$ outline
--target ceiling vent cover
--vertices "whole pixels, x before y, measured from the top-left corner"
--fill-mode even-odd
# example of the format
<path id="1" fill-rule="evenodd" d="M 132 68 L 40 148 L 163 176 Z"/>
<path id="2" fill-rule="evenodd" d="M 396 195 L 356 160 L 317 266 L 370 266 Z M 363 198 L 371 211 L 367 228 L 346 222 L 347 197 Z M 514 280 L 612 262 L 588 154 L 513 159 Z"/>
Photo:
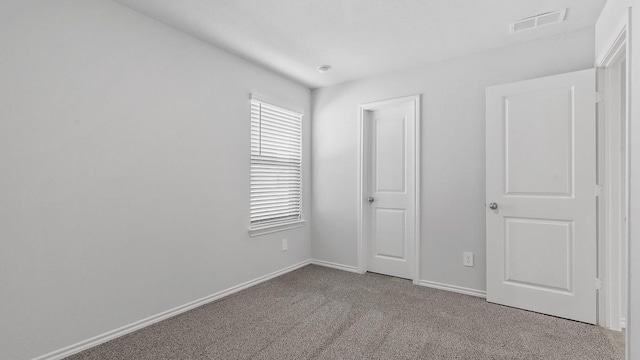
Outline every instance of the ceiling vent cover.
<path id="1" fill-rule="evenodd" d="M 552 24 L 559 23 L 565 20 L 566 16 L 567 8 L 559 10 L 540 14 L 534 16 L 515 21 L 510 24 L 511 33 L 514 33 L 539 27 Z"/>

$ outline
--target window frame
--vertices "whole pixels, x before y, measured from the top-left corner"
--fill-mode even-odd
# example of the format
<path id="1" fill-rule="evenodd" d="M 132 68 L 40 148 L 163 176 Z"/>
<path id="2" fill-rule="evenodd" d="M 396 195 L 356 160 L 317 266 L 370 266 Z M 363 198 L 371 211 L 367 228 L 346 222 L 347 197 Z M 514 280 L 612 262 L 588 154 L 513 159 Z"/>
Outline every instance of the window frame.
<path id="1" fill-rule="evenodd" d="M 306 221 L 303 216 L 303 119 L 304 115 L 302 113 L 292 110 L 277 103 L 252 94 L 250 102 L 250 181 L 249 190 L 250 188 L 249 212 L 249 234 L 251 237 L 283 231 L 296 228 L 302 227 Z M 261 155 L 255 155 L 255 121 L 254 108 L 255 104 L 282 112 L 288 116 L 293 116 L 298 118 L 299 124 L 299 129 L 293 129 L 298 132 L 299 147 L 297 150 L 299 154 L 297 170 L 299 182 L 297 185 L 287 187 L 298 190 L 297 198 L 298 206 L 297 218 L 291 218 L 278 221 L 276 220 L 265 219 L 261 222 L 257 222 L 252 220 L 255 205 L 251 194 L 254 190 L 254 175 L 255 177 L 254 168 L 255 162 L 266 161 Z M 261 134 L 258 135 L 259 151 L 263 150 L 261 143 L 263 138 Z M 261 126 L 264 118 L 261 111 L 258 120 Z M 283 166 L 287 161 L 282 161 Z M 285 146 L 290 146 L 290 144 L 285 144 Z"/>

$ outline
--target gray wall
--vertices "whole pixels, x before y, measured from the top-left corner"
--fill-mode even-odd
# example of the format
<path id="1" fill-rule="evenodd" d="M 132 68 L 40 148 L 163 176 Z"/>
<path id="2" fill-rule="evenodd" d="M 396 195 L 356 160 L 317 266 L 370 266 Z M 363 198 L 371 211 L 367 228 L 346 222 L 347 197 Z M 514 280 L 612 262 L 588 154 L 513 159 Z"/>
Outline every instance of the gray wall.
<path id="1" fill-rule="evenodd" d="M 312 182 L 313 186 L 312 203 L 313 222 L 312 233 L 312 257 L 316 259 L 357 267 L 357 238 L 358 104 L 414 94 L 422 94 L 422 200 L 421 279 L 436 282 L 485 291 L 485 87 L 493 85 L 584 69 L 593 67 L 594 51 L 594 29 L 588 28 L 556 37 L 525 43 L 374 78 L 313 90 L 312 159 L 313 167 Z M 475 252 L 475 267 L 467 268 L 462 265 L 462 254 L 465 250 Z"/>
<path id="2" fill-rule="evenodd" d="M 627 325 L 628 335 L 627 339 L 628 359 L 640 359 L 640 0 L 633 0 L 631 45 L 632 49 L 631 60 L 631 91 L 630 96 L 632 100 L 631 104 L 630 133 L 630 198 L 629 269 L 629 307 L 627 315 Z"/>
<path id="3" fill-rule="evenodd" d="M 292 231 L 253 238 L 248 237 L 249 195 L 249 94 L 254 91 L 304 111 L 305 164 L 309 164 L 310 90 L 232 56 L 108 0 L 75 0 L 39 1 L 4 0 L 0 4 L 0 295 L 0 359 L 30 359 L 184 304 L 308 259 L 310 255 L 309 225 Z M 309 215 L 309 167 L 305 171 L 304 211 Z M 281 252 L 281 238 L 289 238 L 289 251 Z"/>

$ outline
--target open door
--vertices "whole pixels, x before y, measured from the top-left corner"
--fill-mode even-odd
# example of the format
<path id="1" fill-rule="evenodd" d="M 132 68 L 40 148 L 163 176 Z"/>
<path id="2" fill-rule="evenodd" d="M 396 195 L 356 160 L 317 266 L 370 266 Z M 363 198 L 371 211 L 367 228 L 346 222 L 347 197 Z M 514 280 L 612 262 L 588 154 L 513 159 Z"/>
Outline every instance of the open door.
<path id="1" fill-rule="evenodd" d="M 372 272 L 408 279 L 417 280 L 416 262 L 417 244 L 419 238 L 418 219 L 419 210 L 418 187 L 419 162 L 417 161 L 419 148 L 419 96 L 405 97 L 360 105 L 361 116 L 362 146 L 362 199 L 363 248 L 359 249 L 363 254 L 365 269 Z"/>
<path id="2" fill-rule="evenodd" d="M 491 87 L 486 90 L 486 175 L 487 299 L 492 302 L 589 323 L 596 324 L 596 142 L 595 69 L 581 71 Z"/>

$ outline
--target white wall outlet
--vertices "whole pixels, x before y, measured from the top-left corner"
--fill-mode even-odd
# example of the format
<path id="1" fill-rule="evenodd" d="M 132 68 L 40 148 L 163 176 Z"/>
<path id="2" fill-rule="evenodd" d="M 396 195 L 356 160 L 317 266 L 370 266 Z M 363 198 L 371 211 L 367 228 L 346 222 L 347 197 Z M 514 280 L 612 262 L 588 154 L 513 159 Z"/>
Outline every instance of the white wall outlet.
<path id="1" fill-rule="evenodd" d="M 474 256 L 472 252 L 464 252 L 463 255 L 463 265 L 469 267 L 473 267 L 474 265 Z"/>
<path id="2" fill-rule="evenodd" d="M 283 240 L 282 238 L 282 251 L 287 251 L 288 249 L 288 241 L 285 237 Z"/>

